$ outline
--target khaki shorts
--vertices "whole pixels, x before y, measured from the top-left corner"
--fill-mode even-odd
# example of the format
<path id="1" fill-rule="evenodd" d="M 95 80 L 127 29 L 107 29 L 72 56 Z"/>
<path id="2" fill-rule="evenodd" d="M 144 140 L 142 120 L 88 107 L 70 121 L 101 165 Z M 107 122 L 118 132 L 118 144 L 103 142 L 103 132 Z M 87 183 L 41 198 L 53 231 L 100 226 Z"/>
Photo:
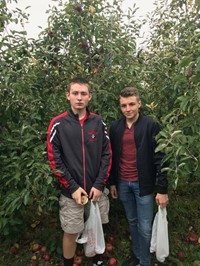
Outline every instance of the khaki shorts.
<path id="1" fill-rule="evenodd" d="M 73 199 L 65 197 L 64 195 L 61 195 L 59 202 L 60 209 L 59 214 L 60 212 L 60 218 L 61 226 L 64 232 L 71 234 L 73 234 L 81 232 L 84 228 L 84 223 L 87 218 L 89 214 L 90 205 L 89 202 L 85 205 L 80 205 L 76 203 Z M 103 224 L 105 224 L 109 222 L 109 217 L 108 217 L 110 205 L 109 202 L 108 193 L 109 195 L 109 191 L 106 187 L 99 201 L 98 201 L 100 212 L 102 223 Z"/>

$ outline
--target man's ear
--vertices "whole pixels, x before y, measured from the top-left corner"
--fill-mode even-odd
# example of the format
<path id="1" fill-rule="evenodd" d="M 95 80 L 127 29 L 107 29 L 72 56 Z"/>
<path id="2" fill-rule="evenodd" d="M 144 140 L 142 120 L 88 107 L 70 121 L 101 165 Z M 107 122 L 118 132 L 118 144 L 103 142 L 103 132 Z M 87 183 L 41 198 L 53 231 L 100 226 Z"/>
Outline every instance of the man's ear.
<path id="1" fill-rule="evenodd" d="M 70 94 L 67 90 L 66 95 L 67 100 L 70 100 L 69 95 L 70 97 Z"/>

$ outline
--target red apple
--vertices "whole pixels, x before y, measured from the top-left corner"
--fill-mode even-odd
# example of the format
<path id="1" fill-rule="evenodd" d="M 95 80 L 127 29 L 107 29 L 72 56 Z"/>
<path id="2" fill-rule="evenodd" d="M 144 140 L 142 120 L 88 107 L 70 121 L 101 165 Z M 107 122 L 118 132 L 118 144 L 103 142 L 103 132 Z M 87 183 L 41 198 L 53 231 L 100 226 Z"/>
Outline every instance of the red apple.
<path id="1" fill-rule="evenodd" d="M 117 265 L 117 260 L 113 257 L 112 256 L 109 260 L 109 264 L 110 266 L 114 266 Z"/>
<path id="2" fill-rule="evenodd" d="M 40 247 L 40 245 L 36 243 L 34 245 L 33 243 L 32 250 L 34 252 L 39 251 Z"/>
<path id="3" fill-rule="evenodd" d="M 189 232 L 189 233 L 187 237 L 188 241 L 192 243 L 197 243 L 198 242 L 198 238 L 199 238 L 197 234 L 193 231 Z"/>
<path id="4" fill-rule="evenodd" d="M 74 260 L 74 264 L 81 265 L 82 261 L 82 257 L 80 256 L 75 256 Z"/>
<path id="5" fill-rule="evenodd" d="M 45 261 L 50 261 L 50 255 L 49 254 L 45 254 L 43 257 Z"/>
<path id="6" fill-rule="evenodd" d="M 84 49 L 88 48 L 88 43 L 86 41 L 82 41 L 80 44 L 80 47 Z M 88 202 L 88 198 L 86 196 L 82 196 L 85 197 L 81 200 L 85 200 L 83 199 L 86 198 Z M 86 203 L 87 203 L 87 202 L 86 201 Z"/>
<path id="7" fill-rule="evenodd" d="M 107 252 L 111 252 L 113 249 L 113 245 L 111 243 L 107 243 L 105 248 Z"/>
<path id="8" fill-rule="evenodd" d="M 18 252 L 18 250 L 16 246 L 12 246 L 11 248 L 10 246 L 9 253 L 12 254 L 17 254 Z"/>
<path id="9" fill-rule="evenodd" d="M 185 256 L 183 252 L 182 251 L 178 251 L 178 254 L 177 255 L 179 259 L 183 259 Z"/>
<path id="10" fill-rule="evenodd" d="M 47 247 L 46 246 L 42 246 L 41 248 L 41 252 L 44 253 L 46 253 L 47 249 Z"/>
<path id="11" fill-rule="evenodd" d="M 191 69 L 189 69 L 187 73 L 187 77 L 191 77 L 193 74 L 193 70 Z"/>
<path id="12" fill-rule="evenodd" d="M 81 12 L 82 11 L 82 7 L 81 6 L 77 6 L 76 8 L 75 6 L 75 10 L 78 12 Z"/>
<path id="13" fill-rule="evenodd" d="M 49 30 L 48 35 L 50 38 L 54 37 L 54 34 L 51 30 L 50 32 Z"/>
<path id="14" fill-rule="evenodd" d="M 34 266 L 34 262 L 33 261 L 29 261 L 27 265 L 28 266 Z"/>
<path id="15" fill-rule="evenodd" d="M 113 244 L 114 240 L 114 236 L 112 235 L 108 235 L 107 240 L 109 241 L 107 242 Z"/>

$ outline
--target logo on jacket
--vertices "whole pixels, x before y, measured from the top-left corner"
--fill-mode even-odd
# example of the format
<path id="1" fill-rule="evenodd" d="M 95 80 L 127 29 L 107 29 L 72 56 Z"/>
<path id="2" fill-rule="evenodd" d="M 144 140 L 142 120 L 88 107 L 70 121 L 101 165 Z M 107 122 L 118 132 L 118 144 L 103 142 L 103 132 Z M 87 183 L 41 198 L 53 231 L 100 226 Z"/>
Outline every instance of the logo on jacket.
<path id="1" fill-rule="evenodd" d="M 97 131 L 93 130 L 92 130 L 88 132 L 90 142 L 91 141 L 96 141 L 97 139 L 97 133 L 98 135 Z"/>

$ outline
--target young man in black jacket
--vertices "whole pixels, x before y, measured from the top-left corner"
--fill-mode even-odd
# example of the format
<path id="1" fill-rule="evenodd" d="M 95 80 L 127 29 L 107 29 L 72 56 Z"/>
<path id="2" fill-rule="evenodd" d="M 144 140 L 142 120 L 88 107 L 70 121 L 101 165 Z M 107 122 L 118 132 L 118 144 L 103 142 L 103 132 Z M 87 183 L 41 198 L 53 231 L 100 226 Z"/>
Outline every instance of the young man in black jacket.
<path id="1" fill-rule="evenodd" d="M 105 188 L 106 183 L 109 175 L 112 157 L 109 139 L 105 125 L 100 116 L 90 112 L 87 108 L 87 106 L 92 97 L 90 86 L 86 80 L 82 78 L 74 78 L 69 83 L 66 96 L 70 103 L 71 107 L 68 111 L 61 114 L 52 119 L 49 126 L 47 142 L 48 146 L 48 158 L 52 168 L 55 172 L 61 187 L 60 208 L 60 219 L 62 228 L 64 232 L 63 239 L 63 246 L 64 266 L 73 266 L 76 249 L 76 240 L 78 233 L 82 231 L 84 227 L 84 215 L 89 204 L 84 205 L 82 198 L 83 195 L 93 201 L 98 202 L 101 215 L 102 223 L 108 223 L 109 202 L 107 194 L 108 189 Z M 93 259 L 93 265 L 103 265 L 100 255 L 96 255 Z"/>
<path id="2" fill-rule="evenodd" d="M 110 185 L 111 196 L 115 199 L 119 197 L 123 204 L 129 225 L 132 243 L 132 256 L 123 262 L 122 266 L 133 266 L 137 265 L 144 266 L 151 266 L 150 244 L 152 228 L 153 210 L 153 198 L 155 187 L 157 191 L 155 199 L 157 204 L 162 208 L 167 206 L 168 202 L 167 188 L 168 184 L 166 177 L 161 171 L 161 162 L 164 154 L 155 152 L 156 144 L 155 138 L 159 131 L 159 125 L 149 117 L 143 116 L 139 113 L 139 108 L 141 107 L 141 103 L 137 89 L 130 87 L 125 87 L 120 94 L 120 107 L 123 114 L 123 117 L 113 123 L 110 129 L 110 138 L 113 156 L 110 178 Z"/>

